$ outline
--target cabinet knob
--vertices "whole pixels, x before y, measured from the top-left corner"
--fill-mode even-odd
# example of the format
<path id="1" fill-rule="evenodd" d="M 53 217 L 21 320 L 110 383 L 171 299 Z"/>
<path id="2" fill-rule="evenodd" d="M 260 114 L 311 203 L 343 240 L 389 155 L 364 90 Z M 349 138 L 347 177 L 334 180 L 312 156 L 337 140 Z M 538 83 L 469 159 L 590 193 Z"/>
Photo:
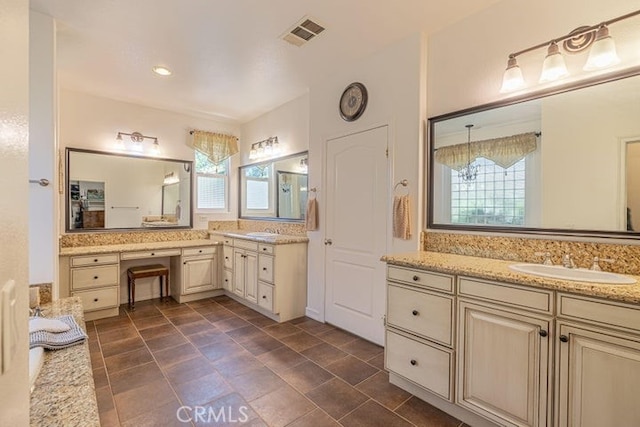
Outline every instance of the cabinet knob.
<path id="1" fill-rule="evenodd" d="M 263 247 L 263 251 L 267 251 L 267 250 L 266 246 L 264 249 Z"/>
<path id="2" fill-rule="evenodd" d="M 564 335 L 561 335 L 559 338 L 561 342 L 565 343 L 569 341 L 568 337 Z"/>
<path id="3" fill-rule="evenodd" d="M 199 253 L 202 253 L 202 250 L 199 250 Z"/>
<path id="4" fill-rule="evenodd" d="M 230 257 L 226 257 L 225 255 L 225 260 L 228 260 L 229 258 Z"/>
<path id="5" fill-rule="evenodd" d="M 539 333 L 540 336 L 543 337 L 547 337 L 548 333 L 546 330 L 540 330 Z"/>
<path id="6" fill-rule="evenodd" d="M 410 362 L 410 363 L 412 366 L 416 366 L 417 365 L 417 361 L 414 359 L 413 358 Z"/>
<path id="7" fill-rule="evenodd" d="M 267 299 L 267 296 L 265 295 L 262 296 L 263 299 Z"/>
<path id="8" fill-rule="evenodd" d="M 263 271 L 267 271 L 267 268 L 265 267 L 263 267 Z"/>
<path id="9" fill-rule="evenodd" d="M 155 252 L 154 254 L 152 251 L 151 256 L 155 256 Z"/>
<path id="10" fill-rule="evenodd" d="M 98 262 L 98 259 L 94 259 L 94 262 Z"/>
<path id="11" fill-rule="evenodd" d="M 415 316 L 419 315 L 419 312 L 417 310 L 413 310 L 412 313 L 413 316 Z"/>
<path id="12" fill-rule="evenodd" d="M 93 279 L 96 280 L 98 279 L 98 276 L 94 276 Z"/>
<path id="13" fill-rule="evenodd" d="M 186 265 L 187 264 L 186 260 L 184 263 L 183 261 L 183 265 Z"/>
<path id="14" fill-rule="evenodd" d="M 94 298 L 94 302 L 98 302 L 99 299 L 98 298 Z"/>
<path id="15" fill-rule="evenodd" d="M 419 281 L 419 276 L 415 275 L 414 275 L 412 279 L 414 280 L 412 281 Z"/>
<path id="16" fill-rule="evenodd" d="M 228 283 L 228 279 L 223 280 Z"/>

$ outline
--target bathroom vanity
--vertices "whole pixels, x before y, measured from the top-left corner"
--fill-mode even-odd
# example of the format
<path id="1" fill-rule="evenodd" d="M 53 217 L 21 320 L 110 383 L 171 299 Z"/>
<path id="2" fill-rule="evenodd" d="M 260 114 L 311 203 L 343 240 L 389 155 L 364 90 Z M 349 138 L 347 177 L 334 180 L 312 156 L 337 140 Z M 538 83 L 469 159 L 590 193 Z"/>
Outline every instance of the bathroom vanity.
<path id="1" fill-rule="evenodd" d="M 532 276 L 514 272 L 507 267 L 512 262 L 432 252 L 419 252 L 383 257 L 388 264 L 385 366 L 390 372 L 391 382 L 472 425 L 541 426 L 569 426 L 640 425 L 640 409 L 637 404 L 640 385 L 640 285 L 611 285 L 568 281 Z"/>

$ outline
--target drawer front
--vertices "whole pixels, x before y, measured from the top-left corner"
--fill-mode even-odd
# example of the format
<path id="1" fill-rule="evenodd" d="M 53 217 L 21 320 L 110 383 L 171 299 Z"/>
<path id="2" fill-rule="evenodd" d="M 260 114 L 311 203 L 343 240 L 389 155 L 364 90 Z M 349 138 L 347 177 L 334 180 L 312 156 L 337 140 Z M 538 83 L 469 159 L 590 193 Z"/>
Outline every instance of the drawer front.
<path id="1" fill-rule="evenodd" d="M 263 244 L 259 244 L 259 246 L 258 251 L 261 253 L 269 254 L 273 255 L 274 251 L 274 247 L 273 245 Z"/>
<path id="2" fill-rule="evenodd" d="M 452 388 L 453 358 L 452 352 L 421 342 L 412 339 L 388 330 L 386 335 L 385 364 L 387 369 L 400 375 L 451 402 L 453 398 Z"/>
<path id="3" fill-rule="evenodd" d="M 233 271 L 231 270 L 225 269 L 223 272 L 223 288 L 230 291 L 232 290 L 233 278 Z"/>
<path id="4" fill-rule="evenodd" d="M 274 312 L 273 299 L 274 291 L 274 287 L 265 283 L 259 282 L 258 285 L 258 304 L 259 306 L 272 312 Z"/>
<path id="5" fill-rule="evenodd" d="M 229 246 L 224 246 L 223 251 L 223 264 L 225 269 L 233 269 L 233 247 Z"/>
<path id="6" fill-rule="evenodd" d="M 95 267 L 79 268 L 71 269 L 71 289 L 75 290 L 93 288 L 118 284 L 119 280 L 118 274 L 119 270 L 117 263 L 116 265 L 110 265 Z"/>
<path id="7" fill-rule="evenodd" d="M 450 347 L 453 345 L 454 300 L 452 296 L 442 295 L 420 291 L 404 286 L 389 284 L 388 289 L 388 301 L 387 320 L 389 324 L 406 330 Z"/>
<path id="8" fill-rule="evenodd" d="M 558 316 L 566 318 L 584 321 L 596 322 L 602 325 L 630 330 L 635 333 L 640 332 L 640 307 L 622 303 L 618 303 L 559 293 L 557 297 L 558 299 Z"/>
<path id="9" fill-rule="evenodd" d="M 551 313 L 553 308 L 553 292 L 543 290 L 521 287 L 516 285 L 495 283 L 466 278 L 459 278 L 458 291 L 459 295 L 475 297 L 494 302 L 547 313 Z"/>
<path id="10" fill-rule="evenodd" d="M 259 280 L 264 281 L 270 283 L 274 283 L 274 275 L 273 273 L 274 257 L 260 254 L 258 258 L 258 274 Z"/>
<path id="11" fill-rule="evenodd" d="M 71 267 L 78 267 L 94 265 L 110 264 L 114 264 L 119 262 L 118 254 L 99 254 L 101 255 L 85 256 L 80 256 L 72 257 L 70 261 Z"/>
<path id="12" fill-rule="evenodd" d="M 388 266 L 388 276 L 389 280 L 398 281 L 446 292 L 453 293 L 454 287 L 454 281 L 453 276 L 444 274 L 434 273 L 418 270 L 392 266 Z"/>
<path id="13" fill-rule="evenodd" d="M 177 256 L 181 255 L 181 249 L 178 248 L 174 249 L 166 249 L 145 251 L 131 252 L 125 252 L 121 254 L 121 259 L 125 260 L 136 259 L 152 258 L 163 257 Z"/>
<path id="14" fill-rule="evenodd" d="M 118 287 L 111 287 L 109 288 L 105 288 L 88 291 L 82 291 L 72 292 L 72 296 L 76 296 L 81 298 L 84 311 L 87 312 L 109 308 L 118 307 Z"/>
<path id="15" fill-rule="evenodd" d="M 212 247 L 206 246 L 208 247 L 204 247 L 188 248 L 182 249 L 182 255 L 185 256 L 193 256 L 208 255 L 212 255 L 216 253 L 216 247 L 210 246 Z"/>
<path id="16" fill-rule="evenodd" d="M 234 239 L 234 247 L 248 250 L 257 251 L 258 249 L 258 244 L 257 242 L 239 239 Z"/>

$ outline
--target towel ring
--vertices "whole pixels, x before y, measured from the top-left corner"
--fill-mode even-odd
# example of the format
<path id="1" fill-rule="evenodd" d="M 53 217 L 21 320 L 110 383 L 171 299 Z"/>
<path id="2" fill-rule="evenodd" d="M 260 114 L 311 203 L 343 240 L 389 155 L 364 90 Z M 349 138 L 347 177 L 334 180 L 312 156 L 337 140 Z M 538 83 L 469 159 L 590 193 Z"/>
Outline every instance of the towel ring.
<path id="1" fill-rule="evenodd" d="M 406 192 L 407 196 L 409 194 L 408 181 L 407 179 L 404 179 L 395 184 L 394 188 L 394 192 L 396 191 L 399 186 L 401 186 L 406 188 Z"/>
<path id="2" fill-rule="evenodd" d="M 318 188 L 314 187 L 308 190 L 309 193 L 313 193 L 313 198 L 315 199 L 317 195 L 317 189 Z"/>

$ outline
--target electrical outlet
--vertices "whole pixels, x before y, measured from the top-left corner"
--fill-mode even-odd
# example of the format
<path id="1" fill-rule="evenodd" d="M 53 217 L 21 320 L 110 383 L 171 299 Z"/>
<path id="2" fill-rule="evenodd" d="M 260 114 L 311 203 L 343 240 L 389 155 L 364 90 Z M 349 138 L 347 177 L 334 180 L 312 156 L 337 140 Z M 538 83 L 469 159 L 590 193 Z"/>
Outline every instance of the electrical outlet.
<path id="1" fill-rule="evenodd" d="M 17 341 L 18 337 L 17 324 L 17 299 L 15 281 L 10 279 L 3 287 L 1 293 L 1 300 L 0 304 L 2 308 L 0 313 L 2 337 L 1 339 L 2 345 L 2 362 L 1 373 L 7 372 L 10 368 L 17 351 Z"/>

